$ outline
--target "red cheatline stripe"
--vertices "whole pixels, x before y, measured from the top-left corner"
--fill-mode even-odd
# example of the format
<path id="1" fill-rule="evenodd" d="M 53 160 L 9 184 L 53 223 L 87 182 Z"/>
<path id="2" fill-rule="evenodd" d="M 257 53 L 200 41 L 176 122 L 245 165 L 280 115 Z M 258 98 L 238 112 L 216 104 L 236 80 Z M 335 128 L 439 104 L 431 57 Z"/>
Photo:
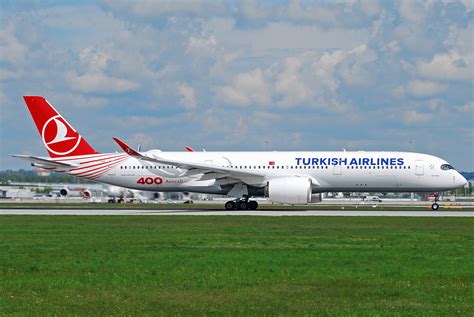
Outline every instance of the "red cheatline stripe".
<path id="1" fill-rule="evenodd" d="M 91 178 L 92 175 L 94 175 L 99 172 L 105 171 L 109 169 L 109 167 L 103 167 L 99 169 L 98 170 L 86 173 L 79 175 L 73 175 L 75 176 L 79 176 L 89 178 Z"/>
<path id="2" fill-rule="evenodd" d="M 114 167 L 116 167 L 115 166 L 115 165 L 108 168 L 98 171 L 95 172 L 87 176 L 94 179 L 95 178 L 99 177 L 105 173 L 107 172 Z M 116 164 L 116 165 L 120 163 L 120 162 Z"/>
<path id="3" fill-rule="evenodd" d="M 102 162 L 98 164 L 92 165 L 76 168 L 73 170 L 71 170 L 69 171 L 78 172 L 77 174 L 80 174 L 86 173 L 90 171 L 96 170 L 98 168 L 86 170 L 83 170 L 84 169 L 96 166 L 101 167 L 105 167 L 110 165 L 108 164 L 115 164 L 115 162 L 121 161 L 128 158 L 129 157 L 122 157 L 116 159 L 104 162 Z M 73 173 L 72 173 L 70 174 L 73 175 L 77 175 Z M 79 171 L 79 170 L 81 170 L 83 171 Z"/>
<path id="4" fill-rule="evenodd" d="M 96 174 L 101 172 L 105 172 L 109 170 L 122 162 L 128 159 L 128 157 L 124 157 L 126 158 L 121 158 L 123 159 L 119 161 L 110 166 L 109 165 L 97 168 L 92 171 L 90 171 L 82 172 L 77 174 L 67 173 L 69 174 L 76 177 L 84 178 L 88 179 L 92 179 L 91 175 L 92 176 Z"/>
<path id="5" fill-rule="evenodd" d="M 112 163 L 119 160 L 123 159 L 123 157 L 119 157 L 117 158 L 109 159 L 109 161 L 103 161 L 99 163 L 95 164 L 93 164 L 85 166 L 78 167 L 68 170 L 70 171 L 74 171 L 88 168 L 96 166 L 101 165 Z"/>
<path id="6" fill-rule="evenodd" d="M 114 158 L 128 156 L 125 154 L 118 154 L 120 155 L 111 156 L 106 158 L 102 158 L 88 161 L 81 162 L 78 164 L 83 164 L 99 161 L 103 160 L 112 159 Z"/>
<path id="7" fill-rule="evenodd" d="M 61 161 L 76 160 L 80 160 L 84 159 L 93 158 L 104 156 L 115 155 L 124 154 L 122 153 L 106 153 L 102 154 L 96 154 L 77 156 L 71 156 L 62 158 L 54 159 L 56 161 Z"/>
<path id="8" fill-rule="evenodd" d="M 110 166 L 106 165 L 106 166 L 103 165 L 101 166 L 90 170 L 79 172 L 76 174 L 70 174 L 74 176 L 79 175 L 85 176 L 88 175 L 93 172 L 99 170 L 108 168 Z"/>
<path id="9" fill-rule="evenodd" d="M 80 172 L 77 174 L 72 174 L 75 175 L 79 175 L 91 177 L 90 176 L 101 171 L 109 169 L 109 170 L 128 158 L 127 156 L 127 158 L 123 158 L 119 161 L 114 163 L 111 165 L 101 166 L 97 168 L 92 169 L 87 171 Z"/>
<path id="10" fill-rule="evenodd" d="M 96 179 L 111 170 L 111 168 L 107 168 L 99 171 L 97 171 L 91 174 L 86 176 L 87 177 L 91 179 Z"/>

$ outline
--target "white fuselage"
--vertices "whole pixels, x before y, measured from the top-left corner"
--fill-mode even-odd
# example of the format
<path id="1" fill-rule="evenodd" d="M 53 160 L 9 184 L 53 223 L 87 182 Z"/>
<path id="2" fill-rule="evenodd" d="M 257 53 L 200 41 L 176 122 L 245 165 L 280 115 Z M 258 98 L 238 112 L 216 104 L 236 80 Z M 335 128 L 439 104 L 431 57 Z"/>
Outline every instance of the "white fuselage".
<path id="1" fill-rule="evenodd" d="M 335 191 L 367 192 L 372 191 L 389 192 L 402 191 L 437 191 L 453 189 L 464 185 L 467 181 L 444 160 L 434 156 L 416 153 L 398 152 L 164 152 L 153 150 L 143 153 L 148 156 L 156 155 L 161 158 L 231 168 L 237 170 L 256 172 L 264 177 L 250 176 L 244 180 L 249 188 L 249 195 L 262 197 L 265 186 L 269 180 L 289 176 L 305 176 L 311 179 L 313 193 Z M 208 176 L 203 170 L 198 174 L 193 174 L 186 170 L 172 166 L 152 163 L 134 158 L 122 153 L 98 154 L 92 161 L 90 156 L 86 159 L 79 157 L 73 157 L 61 160 L 80 165 L 80 168 L 64 171 L 69 174 L 105 183 L 134 189 L 163 192 L 183 191 L 218 194 L 228 194 L 234 183 L 225 174 L 210 172 Z"/>

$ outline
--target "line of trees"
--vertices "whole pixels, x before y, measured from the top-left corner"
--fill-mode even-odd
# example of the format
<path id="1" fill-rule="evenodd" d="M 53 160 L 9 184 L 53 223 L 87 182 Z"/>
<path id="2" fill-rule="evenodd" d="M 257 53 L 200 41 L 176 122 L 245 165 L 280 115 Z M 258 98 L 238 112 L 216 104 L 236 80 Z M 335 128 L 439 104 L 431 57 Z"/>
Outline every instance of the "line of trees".
<path id="1" fill-rule="evenodd" d="M 61 173 L 53 172 L 48 176 L 41 176 L 30 170 L 19 169 L 21 170 L 10 170 L 0 171 L 0 184 L 5 185 L 12 183 L 21 182 L 40 183 L 79 183 L 77 184 L 86 183 L 90 183 L 90 181 L 84 181 L 75 177 L 65 174 Z"/>

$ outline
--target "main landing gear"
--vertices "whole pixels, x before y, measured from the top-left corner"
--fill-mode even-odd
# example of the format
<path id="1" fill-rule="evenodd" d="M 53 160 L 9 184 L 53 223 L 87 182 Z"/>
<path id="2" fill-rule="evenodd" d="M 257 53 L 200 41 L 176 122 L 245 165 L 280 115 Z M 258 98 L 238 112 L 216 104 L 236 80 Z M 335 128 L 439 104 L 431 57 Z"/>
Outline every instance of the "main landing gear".
<path id="1" fill-rule="evenodd" d="M 257 201 L 249 201 L 249 197 L 243 197 L 245 198 L 234 200 L 236 201 L 227 201 L 224 206 L 226 210 L 255 210 L 259 207 Z"/>

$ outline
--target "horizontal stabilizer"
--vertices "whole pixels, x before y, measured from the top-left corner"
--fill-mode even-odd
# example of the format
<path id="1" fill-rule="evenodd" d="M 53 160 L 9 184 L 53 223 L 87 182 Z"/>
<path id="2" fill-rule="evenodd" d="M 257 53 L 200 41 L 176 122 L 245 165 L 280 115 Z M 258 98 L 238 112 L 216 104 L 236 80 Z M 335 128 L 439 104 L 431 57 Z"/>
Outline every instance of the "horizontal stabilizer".
<path id="1" fill-rule="evenodd" d="M 58 162 L 48 158 L 40 157 L 25 155 L 11 155 L 14 157 L 29 161 L 47 168 L 49 167 L 54 168 L 71 168 L 76 167 L 79 165 L 62 162 Z"/>

